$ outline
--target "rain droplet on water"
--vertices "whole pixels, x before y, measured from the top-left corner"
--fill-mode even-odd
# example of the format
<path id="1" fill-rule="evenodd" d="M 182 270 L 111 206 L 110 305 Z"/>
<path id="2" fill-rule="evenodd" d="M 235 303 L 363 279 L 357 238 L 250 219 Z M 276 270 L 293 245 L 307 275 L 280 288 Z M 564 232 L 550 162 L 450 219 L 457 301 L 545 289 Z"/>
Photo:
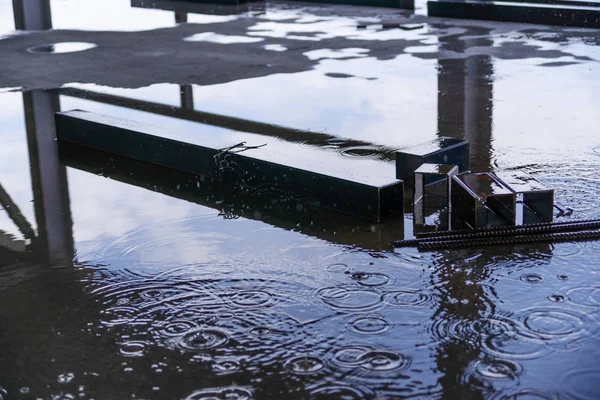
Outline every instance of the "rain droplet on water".
<path id="1" fill-rule="evenodd" d="M 285 368 L 294 373 L 299 374 L 311 374 L 319 371 L 324 368 L 324 363 L 319 358 L 311 356 L 299 356 L 289 360 L 284 364 Z"/>
<path id="2" fill-rule="evenodd" d="M 226 344 L 229 340 L 229 335 L 222 331 L 215 329 L 202 329 L 194 331 L 188 333 L 181 338 L 179 342 L 180 347 L 189 350 L 203 350 L 216 348 Z"/>

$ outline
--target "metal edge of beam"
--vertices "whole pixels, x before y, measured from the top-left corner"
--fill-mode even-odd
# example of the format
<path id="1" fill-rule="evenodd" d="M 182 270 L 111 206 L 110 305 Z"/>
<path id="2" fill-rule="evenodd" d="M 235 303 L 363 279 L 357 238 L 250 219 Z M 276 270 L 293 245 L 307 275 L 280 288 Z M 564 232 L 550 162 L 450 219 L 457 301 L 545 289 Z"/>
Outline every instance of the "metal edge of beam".
<path id="1" fill-rule="evenodd" d="M 454 140 L 452 144 L 423 155 L 413 154 L 403 151 L 410 150 L 413 146 L 397 150 L 395 154 L 396 175 L 397 179 L 402 179 L 412 181 L 414 177 L 414 171 L 424 163 L 443 164 L 452 164 L 458 166 L 460 172 L 466 171 L 469 166 L 469 159 L 470 149 L 469 142 L 465 140 L 448 138 Z"/>
<path id="2" fill-rule="evenodd" d="M 501 3 L 530 3 L 539 4 L 547 6 L 567 6 L 590 7 L 596 7 L 600 6 L 600 3 L 596 0 L 597 1 L 591 0 L 502 0 Z"/>
<path id="3" fill-rule="evenodd" d="M 407 9 L 411 10 L 415 8 L 414 4 L 414 0 L 300 0 L 304 2 L 317 3 L 322 3 L 338 5 L 360 6 L 377 7 L 390 8 Z M 281 1 L 279 2 L 285 3 L 285 1 Z"/>
<path id="4" fill-rule="evenodd" d="M 463 2 L 443 0 L 431 0 L 427 2 L 428 16 L 435 17 L 488 20 L 507 22 L 513 22 L 591 28 L 600 28 L 600 7 L 587 7 L 543 5 L 532 3 L 512 4 L 505 2 L 473 1 Z"/>
<path id="5" fill-rule="evenodd" d="M 130 6 L 134 8 L 156 9 L 181 13 L 191 13 L 215 15 L 232 15 L 245 13 L 249 11 L 264 11 L 266 2 L 259 0 L 248 2 L 234 2 L 218 3 L 217 0 L 202 2 L 187 0 L 178 0 L 174 1 L 168 0 L 130 0 Z"/>
<path id="6" fill-rule="evenodd" d="M 378 222 L 403 213 L 403 181 L 391 179 L 384 186 L 375 186 L 262 160 L 246 153 L 235 153 L 174 140 L 148 134 L 139 124 L 81 111 L 71 111 L 56 114 L 57 139 L 113 153 L 137 160 L 185 172 L 203 176 L 258 191 L 276 194 L 330 210 L 343 213 Z M 214 160 L 227 156 L 227 165 L 235 165 L 235 168 L 224 168 Z"/>

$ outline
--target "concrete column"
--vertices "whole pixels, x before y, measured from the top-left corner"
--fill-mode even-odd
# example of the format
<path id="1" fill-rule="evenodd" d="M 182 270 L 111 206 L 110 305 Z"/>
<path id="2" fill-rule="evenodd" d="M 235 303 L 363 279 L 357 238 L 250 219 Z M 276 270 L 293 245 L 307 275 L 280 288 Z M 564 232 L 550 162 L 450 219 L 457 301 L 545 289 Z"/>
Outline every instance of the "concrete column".
<path id="1" fill-rule="evenodd" d="M 19 30 L 43 30 L 52 29 L 52 24 L 50 0 L 13 0 L 13 11 L 15 23 L 15 28 Z"/>
<path id="2" fill-rule="evenodd" d="M 479 171 L 491 171 L 492 147 L 493 107 L 493 67 L 491 57 L 487 55 L 471 56 L 465 60 L 465 113 L 464 117 L 465 133 L 465 139 L 471 143 L 471 169 Z"/>
<path id="3" fill-rule="evenodd" d="M 38 247 L 43 258 L 53 265 L 71 265 L 74 254 L 74 249 L 66 170 L 59 162 L 54 117 L 55 112 L 61 111 L 58 95 L 40 90 L 23 93 L 27 137 L 29 152 L 35 215 L 38 227 Z"/>

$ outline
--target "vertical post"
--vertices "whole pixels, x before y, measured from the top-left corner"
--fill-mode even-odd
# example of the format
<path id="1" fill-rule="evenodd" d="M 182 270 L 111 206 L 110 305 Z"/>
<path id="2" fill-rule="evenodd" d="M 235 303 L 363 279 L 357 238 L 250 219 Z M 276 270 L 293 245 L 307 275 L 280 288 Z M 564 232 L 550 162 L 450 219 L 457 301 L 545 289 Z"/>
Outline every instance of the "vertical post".
<path id="1" fill-rule="evenodd" d="M 187 23 L 188 19 L 188 14 L 185 12 L 174 11 L 175 18 L 175 22 L 178 23 Z"/>
<path id="2" fill-rule="evenodd" d="M 194 108 L 193 89 L 191 85 L 180 85 L 180 90 L 181 108 L 187 110 L 194 110 Z"/>
<path id="3" fill-rule="evenodd" d="M 460 59 L 440 59 L 438 62 L 438 135 L 460 139 L 465 139 L 465 128 L 464 124 L 465 106 L 465 86 L 464 65 L 464 60 Z M 443 48 L 442 44 L 439 45 Z"/>
<path id="4" fill-rule="evenodd" d="M 13 11 L 15 24 L 15 28 L 19 30 L 43 30 L 52 29 L 52 24 L 50 0 L 13 0 Z"/>
<path id="5" fill-rule="evenodd" d="M 54 116 L 56 112 L 60 111 L 59 95 L 40 90 L 23 93 L 26 126 L 34 200 L 34 207 L 38 229 L 38 245 L 43 256 L 50 264 L 71 264 L 74 254 L 72 226 L 67 181 L 66 168 L 59 163 Z"/>

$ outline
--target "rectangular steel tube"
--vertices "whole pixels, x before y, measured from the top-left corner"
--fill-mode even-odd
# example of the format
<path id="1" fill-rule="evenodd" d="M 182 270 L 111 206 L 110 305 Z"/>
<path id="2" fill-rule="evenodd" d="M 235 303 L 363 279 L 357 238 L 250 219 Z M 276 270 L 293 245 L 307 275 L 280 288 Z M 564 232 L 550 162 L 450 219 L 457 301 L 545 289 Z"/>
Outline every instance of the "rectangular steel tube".
<path id="1" fill-rule="evenodd" d="M 372 176 L 366 177 L 357 172 L 344 169 L 336 169 L 333 165 L 302 161 L 270 150 L 266 147 L 248 148 L 232 143 L 228 148 L 208 135 L 202 139 L 206 144 L 195 144 L 167 138 L 164 130 L 134 122 L 83 111 L 76 110 L 56 114 L 57 139 L 117 154 L 137 160 L 181 171 L 204 176 L 224 182 L 286 198 L 378 222 L 403 213 L 403 182 L 392 177 Z"/>

